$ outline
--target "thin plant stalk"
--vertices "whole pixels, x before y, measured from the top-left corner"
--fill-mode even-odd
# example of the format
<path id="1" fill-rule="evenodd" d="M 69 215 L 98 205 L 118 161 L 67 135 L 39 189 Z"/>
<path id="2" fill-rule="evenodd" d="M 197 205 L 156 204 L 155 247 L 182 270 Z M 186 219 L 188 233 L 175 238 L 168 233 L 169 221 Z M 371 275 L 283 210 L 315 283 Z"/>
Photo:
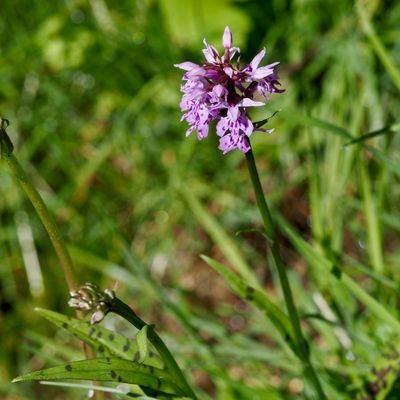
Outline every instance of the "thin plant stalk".
<path id="1" fill-rule="evenodd" d="M 76 284 L 72 261 L 64 241 L 53 217 L 50 213 L 42 198 L 24 171 L 17 159 L 12 153 L 3 157 L 13 175 L 18 181 L 34 207 L 42 222 L 49 236 L 60 262 L 69 291 L 76 289 Z"/>
<path id="2" fill-rule="evenodd" d="M 327 399 L 317 375 L 311 363 L 310 357 L 309 346 L 302 332 L 299 315 L 295 306 L 291 289 L 283 260 L 281 255 L 279 243 L 277 240 L 275 226 L 262 189 L 252 149 L 246 153 L 246 158 L 249 172 L 255 192 L 257 205 L 263 220 L 265 232 L 272 250 L 272 255 L 277 269 L 282 290 L 286 306 L 296 339 L 297 345 L 297 354 L 303 365 L 305 375 L 314 388 L 318 395 L 319 399 Z"/>
<path id="3" fill-rule="evenodd" d="M 5 130 L 9 123 L 8 121 L 0 118 L 1 124 L 0 140 L 7 143 L 8 147 L 8 154 L 1 149 L 1 156 L 6 162 L 12 174 L 19 183 L 35 209 L 45 228 L 49 236 L 58 258 L 62 269 L 67 286 L 70 292 L 76 288 L 76 282 L 72 260 L 54 218 L 48 209 L 45 203 L 39 193 L 34 186 L 15 156 L 12 154 L 13 146 Z M 88 359 L 93 356 L 92 350 L 83 343 L 83 352 Z M 99 400 L 104 398 L 103 393 L 95 393 L 94 399 Z M 81 313 L 77 310 L 77 316 L 80 317 Z"/>
<path id="4" fill-rule="evenodd" d="M 165 363 L 169 371 L 189 397 L 196 400 L 197 398 L 187 381 L 176 361 L 159 335 L 153 329 L 149 329 L 146 336 L 158 352 L 162 359 Z M 111 303 L 109 307 L 109 312 L 113 312 L 119 315 L 125 319 L 138 329 L 142 329 L 147 324 L 126 304 L 117 298 L 115 298 Z"/>

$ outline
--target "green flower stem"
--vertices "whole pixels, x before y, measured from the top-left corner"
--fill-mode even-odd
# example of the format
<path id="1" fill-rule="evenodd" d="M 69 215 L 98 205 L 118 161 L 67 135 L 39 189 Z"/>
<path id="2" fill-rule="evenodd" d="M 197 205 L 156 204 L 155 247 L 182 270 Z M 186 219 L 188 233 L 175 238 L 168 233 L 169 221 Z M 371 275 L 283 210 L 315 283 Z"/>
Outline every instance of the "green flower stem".
<path id="1" fill-rule="evenodd" d="M 68 287 L 70 291 L 74 290 L 76 286 L 73 269 L 72 261 L 53 217 L 49 212 L 48 209 L 40 195 L 33 185 L 16 158 L 13 154 L 8 155 L 3 155 L 4 160 L 6 161 L 11 172 L 18 181 L 34 207 L 40 218 L 48 234 L 53 245 L 61 265 Z"/>
<path id="2" fill-rule="evenodd" d="M 276 232 L 272 217 L 265 198 L 260 181 L 252 149 L 250 149 L 246 154 L 248 169 L 250 174 L 256 197 L 257 204 L 264 223 L 265 232 L 270 242 L 273 257 L 277 268 L 281 286 L 289 316 L 297 342 L 297 354 L 303 365 L 305 375 L 314 387 L 320 399 L 326 399 L 324 392 L 310 360 L 309 346 L 304 337 L 301 328 L 299 316 L 295 306 L 292 293 L 284 264 L 282 258 L 279 244 L 276 237 Z"/>
<path id="3" fill-rule="evenodd" d="M 153 329 L 148 329 L 147 336 L 149 340 L 158 352 L 168 368 L 169 371 L 173 377 L 177 380 L 177 384 L 183 389 L 191 399 L 198 399 L 188 383 L 183 373 L 174 358 L 161 338 Z M 142 329 L 147 324 L 140 318 L 137 315 L 130 307 L 119 299 L 115 298 L 110 304 L 109 311 L 119 315 L 128 321 L 138 329 Z"/>
<path id="4" fill-rule="evenodd" d="M 7 155 L 3 155 L 3 157 L 7 163 L 10 170 L 13 175 L 18 181 L 34 207 L 42 222 L 49 236 L 60 262 L 69 291 L 75 290 L 76 286 L 72 261 L 66 246 L 54 219 L 39 193 L 33 185 L 16 158 L 13 154 Z M 93 356 L 91 349 L 84 344 L 83 345 L 83 352 L 88 359 Z M 96 392 L 94 397 L 96 400 L 100 400 L 104 398 L 103 393 Z M 78 311 L 77 311 L 78 319 L 82 314 Z"/>

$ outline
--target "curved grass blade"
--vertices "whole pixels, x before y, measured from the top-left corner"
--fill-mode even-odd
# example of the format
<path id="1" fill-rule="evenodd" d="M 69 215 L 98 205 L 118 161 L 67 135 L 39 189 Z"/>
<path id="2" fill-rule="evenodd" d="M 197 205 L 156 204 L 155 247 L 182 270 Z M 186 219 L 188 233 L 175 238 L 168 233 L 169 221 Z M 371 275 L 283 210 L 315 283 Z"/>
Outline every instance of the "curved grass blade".
<path id="1" fill-rule="evenodd" d="M 53 311 L 37 308 L 36 311 L 42 316 L 59 327 L 67 330 L 92 347 L 96 351 L 104 355 L 110 354 L 115 355 L 127 360 L 131 360 L 138 362 L 141 357 L 137 341 L 131 340 L 120 334 L 97 325 L 93 326 L 87 322 L 68 317 Z M 164 364 L 159 356 L 149 348 L 142 362 L 153 367 L 163 369 Z"/>
<path id="2" fill-rule="evenodd" d="M 370 42 L 373 49 L 384 66 L 398 90 L 400 90 L 400 72 L 390 55 L 388 51 L 377 34 L 373 25 L 365 9 L 362 1 L 357 1 L 355 6 L 363 30 L 365 34 Z"/>
<path id="3" fill-rule="evenodd" d="M 355 144 L 366 141 L 366 140 L 379 136 L 392 132 L 398 132 L 400 129 L 400 124 L 391 124 L 393 125 L 388 125 L 382 128 L 368 133 L 360 136 L 344 144 L 345 147 L 350 145 Z"/>
<path id="4" fill-rule="evenodd" d="M 244 299 L 250 302 L 258 309 L 267 315 L 267 316 L 285 339 L 294 351 L 296 347 L 293 331 L 289 319 L 285 313 L 269 299 L 265 293 L 249 285 L 235 273 L 222 264 L 202 254 L 201 258 L 219 274 L 224 278 L 226 282 L 230 285 L 235 293 Z"/>
<path id="5" fill-rule="evenodd" d="M 338 126 L 328 122 L 321 120 L 317 118 L 301 114 L 295 111 L 290 110 L 290 118 L 299 124 L 306 126 L 311 126 L 316 127 L 322 129 L 339 136 L 343 138 L 351 141 L 356 139 L 349 131 L 344 128 Z M 364 149 L 365 149 L 371 153 L 378 159 L 386 165 L 389 169 L 397 174 L 400 174 L 400 170 L 399 161 L 390 159 L 385 153 L 375 147 L 371 146 L 364 142 L 360 142 Z"/>
<path id="6" fill-rule="evenodd" d="M 167 372 L 149 365 L 141 364 L 116 357 L 107 357 L 71 362 L 67 364 L 50 368 L 29 373 L 15 378 L 12 382 L 14 383 L 22 381 L 35 380 L 54 380 L 63 379 L 92 380 L 133 384 L 139 385 L 156 391 L 159 393 L 173 394 L 179 396 L 184 396 L 184 392 L 176 385 L 171 381 Z"/>

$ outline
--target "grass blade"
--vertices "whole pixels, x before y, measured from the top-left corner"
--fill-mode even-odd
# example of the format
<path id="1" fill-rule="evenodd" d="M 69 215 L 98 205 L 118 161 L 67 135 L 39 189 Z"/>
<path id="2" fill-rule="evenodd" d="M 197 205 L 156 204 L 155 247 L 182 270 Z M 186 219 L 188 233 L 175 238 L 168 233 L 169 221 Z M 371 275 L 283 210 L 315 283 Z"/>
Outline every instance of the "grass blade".
<path id="1" fill-rule="evenodd" d="M 178 190 L 191 209 L 194 215 L 203 226 L 224 254 L 235 270 L 247 281 L 253 286 L 259 288 L 259 284 L 257 279 L 250 267 L 246 262 L 233 241 L 226 233 L 215 218 L 206 210 L 192 192 L 183 185 L 179 185 Z"/>
<path id="2" fill-rule="evenodd" d="M 383 321 L 384 321 L 397 332 L 400 333 L 400 322 L 377 301 L 369 294 L 356 282 L 342 270 L 338 271 L 327 258 L 315 249 L 298 234 L 284 219 L 284 218 L 276 214 L 276 219 L 287 236 L 296 248 L 310 264 L 312 266 L 317 269 L 317 271 L 330 281 L 334 280 L 341 283 L 378 318 Z"/>
<path id="3" fill-rule="evenodd" d="M 394 124 L 390 125 L 387 125 L 382 128 L 368 133 L 360 136 L 344 144 L 345 147 L 362 142 L 364 142 L 369 139 L 386 134 L 392 132 L 396 132 L 400 130 L 400 124 Z"/>
<path id="4" fill-rule="evenodd" d="M 294 335 L 290 321 L 286 314 L 277 306 L 272 302 L 264 292 L 249 285 L 234 272 L 230 270 L 224 265 L 209 257 L 202 255 L 201 258 L 219 274 L 223 277 L 237 295 L 250 302 L 258 309 L 264 313 L 271 321 L 281 334 L 283 338 L 288 341 L 293 350 L 295 347 L 295 342 Z"/>
<path id="5" fill-rule="evenodd" d="M 370 42 L 372 47 L 380 60 L 386 69 L 396 87 L 400 90 L 400 71 L 396 66 L 382 42 L 379 37 L 376 33 L 374 28 L 363 6 L 362 1 L 357 1 L 356 8 L 361 24 L 363 30 Z"/>
<path id="6" fill-rule="evenodd" d="M 375 271 L 382 273 L 384 272 L 384 265 L 382 247 L 382 240 L 381 229 L 379 221 L 379 212 L 377 209 L 377 204 L 371 185 L 371 180 L 367 168 L 367 164 L 365 158 L 359 163 L 362 192 L 363 194 L 364 211 L 367 227 L 368 249 L 372 265 Z"/>

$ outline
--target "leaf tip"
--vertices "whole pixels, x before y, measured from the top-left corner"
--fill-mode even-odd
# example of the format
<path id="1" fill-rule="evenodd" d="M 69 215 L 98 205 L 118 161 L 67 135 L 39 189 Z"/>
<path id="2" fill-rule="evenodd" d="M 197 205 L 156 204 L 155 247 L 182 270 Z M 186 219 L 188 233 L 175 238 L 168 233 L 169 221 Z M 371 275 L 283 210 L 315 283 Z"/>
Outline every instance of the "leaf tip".
<path id="1" fill-rule="evenodd" d="M 207 262 L 211 259 L 209 257 L 204 254 L 200 254 L 200 258 L 207 263 L 209 263 Z"/>

